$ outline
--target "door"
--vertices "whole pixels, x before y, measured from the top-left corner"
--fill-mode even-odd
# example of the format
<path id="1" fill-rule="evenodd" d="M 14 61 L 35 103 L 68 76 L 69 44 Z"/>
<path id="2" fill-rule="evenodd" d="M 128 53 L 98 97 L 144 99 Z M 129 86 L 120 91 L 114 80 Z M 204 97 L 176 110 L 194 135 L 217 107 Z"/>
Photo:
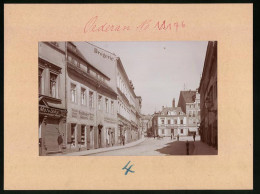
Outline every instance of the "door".
<path id="1" fill-rule="evenodd" d="M 57 141 L 59 133 L 59 121 L 57 120 L 52 119 L 48 119 L 46 123 L 45 134 L 45 145 L 47 149 L 47 152 L 56 151 L 58 151 L 59 150 L 58 141 Z"/>

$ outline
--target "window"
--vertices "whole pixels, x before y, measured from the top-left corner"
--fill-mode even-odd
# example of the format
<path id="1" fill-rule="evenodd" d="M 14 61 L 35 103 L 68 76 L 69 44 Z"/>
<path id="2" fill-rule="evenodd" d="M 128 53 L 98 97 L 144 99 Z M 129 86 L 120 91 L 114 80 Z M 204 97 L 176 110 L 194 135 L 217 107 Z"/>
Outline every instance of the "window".
<path id="1" fill-rule="evenodd" d="M 161 123 L 164 124 L 164 119 L 161 119 Z"/>
<path id="2" fill-rule="evenodd" d="M 106 112 L 107 114 L 109 112 L 109 108 L 108 99 L 105 99 Z"/>
<path id="3" fill-rule="evenodd" d="M 164 134 L 164 129 L 162 129 L 162 134 Z"/>
<path id="4" fill-rule="evenodd" d="M 168 124 L 171 124 L 171 120 L 168 120 Z"/>
<path id="5" fill-rule="evenodd" d="M 76 102 L 76 85 L 75 84 L 71 84 L 71 102 L 77 103 Z"/>
<path id="6" fill-rule="evenodd" d="M 81 145 L 84 145 L 85 143 L 85 125 L 82 125 L 81 128 Z"/>
<path id="7" fill-rule="evenodd" d="M 114 114 L 114 103 L 115 102 L 111 101 L 111 113 Z"/>
<path id="8" fill-rule="evenodd" d="M 86 89 L 82 88 L 81 89 L 81 103 L 82 105 L 86 105 Z"/>
<path id="9" fill-rule="evenodd" d="M 50 73 L 50 96 L 54 98 L 58 98 L 58 91 L 57 82 L 57 78 L 58 76 L 56 74 Z"/>
<path id="10" fill-rule="evenodd" d="M 94 107 L 93 92 L 91 91 L 89 91 L 89 107 L 92 108 Z"/>
<path id="11" fill-rule="evenodd" d="M 98 110 L 101 110 L 102 96 L 98 96 Z"/>
<path id="12" fill-rule="evenodd" d="M 181 119 L 180 122 L 180 124 L 183 124 L 183 119 Z"/>
<path id="13" fill-rule="evenodd" d="M 183 129 L 181 129 L 181 134 L 183 134 Z"/>
<path id="14" fill-rule="evenodd" d="M 38 72 L 38 82 L 39 86 L 38 84 L 39 89 L 38 87 L 39 91 L 39 94 L 43 94 L 44 83 L 42 73 L 43 75 L 43 69 L 39 69 Z"/>
<path id="15" fill-rule="evenodd" d="M 177 124 L 177 119 L 176 120 L 175 118 L 174 123 Z"/>

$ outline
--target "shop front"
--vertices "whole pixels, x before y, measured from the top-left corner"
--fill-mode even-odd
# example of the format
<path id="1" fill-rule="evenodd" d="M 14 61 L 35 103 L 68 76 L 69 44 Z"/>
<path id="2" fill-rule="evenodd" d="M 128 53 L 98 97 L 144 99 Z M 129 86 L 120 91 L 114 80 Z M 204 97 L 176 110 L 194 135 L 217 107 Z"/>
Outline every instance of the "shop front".
<path id="1" fill-rule="evenodd" d="M 65 147 L 64 143 L 66 127 L 66 116 L 67 112 L 65 109 L 61 109 L 54 107 L 50 106 L 51 102 L 49 105 L 43 98 L 40 98 L 39 103 L 39 155 L 47 155 L 53 153 L 61 152 L 64 147 Z M 58 141 L 59 136 L 61 136 L 60 140 Z"/>

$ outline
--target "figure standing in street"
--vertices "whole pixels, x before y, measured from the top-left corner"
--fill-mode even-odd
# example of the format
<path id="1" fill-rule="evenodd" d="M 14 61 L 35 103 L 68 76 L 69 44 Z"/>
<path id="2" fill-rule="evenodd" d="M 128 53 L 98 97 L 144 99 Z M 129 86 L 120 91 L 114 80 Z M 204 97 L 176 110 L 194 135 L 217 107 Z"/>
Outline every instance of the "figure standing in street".
<path id="1" fill-rule="evenodd" d="M 177 136 L 177 141 L 179 141 L 179 133 Z"/>
<path id="2" fill-rule="evenodd" d="M 187 139 L 186 144 L 186 154 L 189 155 L 189 141 Z"/>
<path id="3" fill-rule="evenodd" d="M 123 145 L 125 145 L 125 136 L 123 134 Z"/>
<path id="4" fill-rule="evenodd" d="M 193 133 L 193 138 L 195 143 L 195 137 L 196 137 L 195 133 Z"/>
<path id="5" fill-rule="evenodd" d="M 171 141 L 172 139 L 172 133 L 171 135 Z"/>
<path id="6" fill-rule="evenodd" d="M 60 133 L 59 132 L 59 136 L 58 136 L 57 140 L 59 147 L 59 151 L 61 151 L 61 146 L 63 142 L 63 139 Z"/>

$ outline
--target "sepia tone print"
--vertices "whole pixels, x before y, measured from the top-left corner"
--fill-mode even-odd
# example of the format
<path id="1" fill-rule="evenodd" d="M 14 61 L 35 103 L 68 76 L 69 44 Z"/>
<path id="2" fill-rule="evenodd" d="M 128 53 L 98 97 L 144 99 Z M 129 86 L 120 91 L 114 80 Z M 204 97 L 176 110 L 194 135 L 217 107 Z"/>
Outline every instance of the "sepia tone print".
<path id="1" fill-rule="evenodd" d="M 136 156 L 185 155 L 217 155 L 218 149 L 217 61 L 217 41 L 156 42 L 39 42 L 38 72 L 39 104 L 39 156 L 60 156 L 64 155 L 75 156 L 99 155 L 104 156 L 123 156 L 132 155 Z"/>

